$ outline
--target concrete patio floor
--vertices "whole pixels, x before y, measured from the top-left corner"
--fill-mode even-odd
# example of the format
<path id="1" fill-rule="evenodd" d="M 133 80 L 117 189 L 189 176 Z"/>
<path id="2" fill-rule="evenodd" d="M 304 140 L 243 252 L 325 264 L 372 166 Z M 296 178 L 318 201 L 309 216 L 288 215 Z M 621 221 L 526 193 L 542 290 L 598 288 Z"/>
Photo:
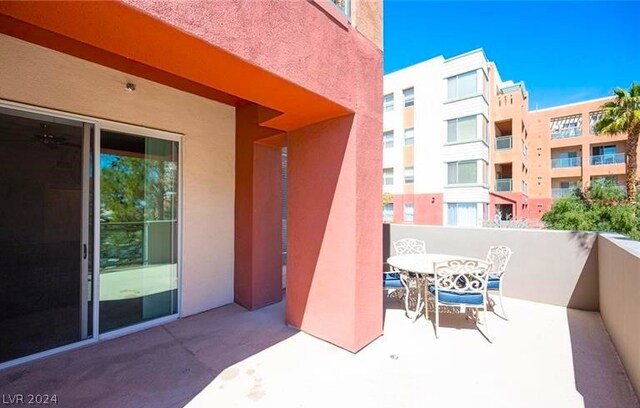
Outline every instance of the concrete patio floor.
<path id="1" fill-rule="evenodd" d="M 446 316 L 438 340 L 434 338 L 432 323 L 422 318 L 413 323 L 405 317 L 401 302 L 392 298 L 385 301 L 385 335 L 355 355 L 284 325 L 284 302 L 253 312 L 231 305 L 114 340 L 0 371 L 0 394 L 56 394 L 61 407 L 254 407 L 340 407 L 344 406 L 389 407 L 457 407 L 472 404 L 476 407 L 640 407 L 598 314 L 512 299 L 505 301 L 511 321 L 506 321 L 493 314 L 489 316 L 490 343 L 462 316 Z"/>

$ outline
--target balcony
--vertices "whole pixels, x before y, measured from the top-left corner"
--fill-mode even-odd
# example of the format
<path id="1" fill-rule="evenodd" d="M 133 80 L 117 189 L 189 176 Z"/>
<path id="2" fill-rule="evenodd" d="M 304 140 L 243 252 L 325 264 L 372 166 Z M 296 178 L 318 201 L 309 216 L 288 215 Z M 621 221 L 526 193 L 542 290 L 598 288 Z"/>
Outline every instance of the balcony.
<path id="1" fill-rule="evenodd" d="M 495 187 L 495 191 L 500 192 L 511 192 L 512 190 L 512 178 L 504 178 L 500 179 L 496 179 Z"/>
<path id="2" fill-rule="evenodd" d="M 582 127 L 572 127 L 568 128 L 565 128 L 551 131 L 551 139 L 559 139 L 566 138 L 577 137 L 582 135 Z"/>
<path id="3" fill-rule="evenodd" d="M 612 154 L 594 155 L 591 156 L 591 165 L 602 165 L 621 164 L 625 164 L 625 153 L 610 153 Z"/>
<path id="4" fill-rule="evenodd" d="M 427 406 L 530 407 L 639 407 L 632 387 L 640 387 L 640 353 L 636 339 L 640 331 L 636 295 L 640 290 L 639 270 L 640 252 L 637 243 L 609 235 L 576 232 L 479 228 L 454 228 L 392 225 L 388 227 L 384 258 L 391 254 L 390 241 L 408 237 L 425 240 L 429 251 L 484 258 L 489 243 L 506 243 L 515 251 L 505 274 L 505 306 L 510 319 L 505 321 L 490 311 L 487 324 L 491 343 L 476 329 L 471 315 L 443 312 L 439 340 L 434 337 L 432 321 L 422 316 L 414 324 L 405 317 L 403 301 L 388 293 L 371 307 L 384 315 L 384 334 L 355 355 L 284 324 L 286 300 L 252 312 L 232 304 L 113 340 L 0 371 L 0 391 L 4 396 L 33 392 L 58 396 L 62 406 L 261 406 L 265 407 L 322 406 L 422 407 Z"/>
<path id="5" fill-rule="evenodd" d="M 495 141 L 495 146 L 496 150 L 507 150 L 512 149 L 512 135 L 508 135 L 504 136 L 496 136 Z"/>
<path id="6" fill-rule="evenodd" d="M 551 167 L 554 168 L 562 168 L 579 167 L 581 164 L 581 158 L 579 157 L 567 157 L 563 158 L 556 158 L 551 160 Z"/>
<path id="7" fill-rule="evenodd" d="M 576 187 L 574 186 L 575 187 L 563 188 L 552 188 L 552 198 L 557 199 L 565 197 L 570 196 L 576 191 Z"/>

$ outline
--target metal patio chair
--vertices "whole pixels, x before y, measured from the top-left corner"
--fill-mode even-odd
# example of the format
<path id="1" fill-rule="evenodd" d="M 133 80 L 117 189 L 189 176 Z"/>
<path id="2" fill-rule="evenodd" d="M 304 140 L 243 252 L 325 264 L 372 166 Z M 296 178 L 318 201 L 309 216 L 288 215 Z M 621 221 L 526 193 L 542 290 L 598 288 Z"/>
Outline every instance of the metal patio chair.
<path id="1" fill-rule="evenodd" d="M 500 300 L 500 305 L 502 313 L 502 317 L 506 320 L 508 320 L 505 312 L 502 293 L 503 293 L 503 279 L 507 265 L 513 253 L 513 252 L 509 247 L 501 245 L 503 246 L 491 246 L 487 255 L 487 260 L 491 265 L 491 269 L 488 282 L 488 290 L 494 292 L 498 292 Z"/>
<path id="2" fill-rule="evenodd" d="M 391 271 L 385 274 L 384 288 L 394 290 L 403 290 L 405 305 L 405 313 L 409 318 L 410 304 L 409 306 L 411 288 L 417 290 L 417 298 L 416 309 L 414 312 L 415 317 L 419 313 L 422 302 L 422 297 L 420 287 L 421 285 L 420 278 L 417 274 L 406 271 L 401 271 L 391 266 Z M 426 254 L 426 245 L 424 241 L 410 238 L 405 238 L 393 242 L 395 255 L 422 254 Z"/>
<path id="3" fill-rule="evenodd" d="M 434 328 L 436 339 L 438 335 L 440 306 L 450 307 L 455 306 L 462 308 L 461 312 L 465 313 L 467 308 L 483 309 L 484 335 L 488 338 L 487 309 L 487 284 L 491 265 L 485 261 L 464 258 L 434 263 L 434 269 L 435 275 L 434 282 L 426 286 L 425 295 L 434 297 L 434 311 L 435 317 Z M 480 318 L 477 312 L 476 317 L 476 326 Z"/>

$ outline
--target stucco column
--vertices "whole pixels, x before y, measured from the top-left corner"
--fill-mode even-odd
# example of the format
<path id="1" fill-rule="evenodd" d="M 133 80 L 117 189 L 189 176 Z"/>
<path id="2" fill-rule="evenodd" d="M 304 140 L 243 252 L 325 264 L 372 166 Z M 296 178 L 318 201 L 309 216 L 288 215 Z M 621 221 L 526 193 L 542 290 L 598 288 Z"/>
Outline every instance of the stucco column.
<path id="1" fill-rule="evenodd" d="M 249 104 L 236 109 L 236 153 L 235 234 L 234 301 L 247 309 L 254 309 L 278 302 L 282 300 L 281 215 L 281 149 L 279 144 L 272 141 L 278 137 L 278 131 L 261 127 L 257 124 L 263 119 L 265 109 L 253 104 Z"/>
<path id="2" fill-rule="evenodd" d="M 357 351 L 382 334 L 382 279 L 381 275 L 382 237 L 382 206 L 380 122 L 378 118 L 356 114 L 351 116 L 330 120 L 295 131 L 288 134 L 288 250 L 286 318 L 288 323 L 308 333 L 353 352 Z"/>

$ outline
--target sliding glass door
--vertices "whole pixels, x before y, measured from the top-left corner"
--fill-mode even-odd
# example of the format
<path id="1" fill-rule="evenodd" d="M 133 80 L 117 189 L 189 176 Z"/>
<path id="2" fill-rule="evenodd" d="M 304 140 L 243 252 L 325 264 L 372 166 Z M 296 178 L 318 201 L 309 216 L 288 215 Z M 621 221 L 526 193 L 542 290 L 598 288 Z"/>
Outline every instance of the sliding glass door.
<path id="1" fill-rule="evenodd" d="M 102 130 L 101 134 L 100 177 L 101 194 L 100 203 L 100 334 L 177 313 L 178 297 L 178 142 L 174 141 Z"/>
<path id="2" fill-rule="evenodd" d="M 0 262 L 0 368 L 98 340 L 103 333 L 113 336 L 145 326 L 140 324 L 162 318 L 173 317 L 178 313 L 179 199 L 179 140 L 177 136 L 109 122 L 110 128 L 127 129 L 127 133 L 101 129 L 104 122 L 0 101 Z"/>
<path id="3" fill-rule="evenodd" d="M 0 245 L 0 364 L 91 338 L 93 334 L 92 271 L 89 267 L 92 256 L 90 213 L 89 202 L 93 193 L 91 175 L 91 148 L 94 129 L 93 125 L 81 122 L 0 107 Z"/>

